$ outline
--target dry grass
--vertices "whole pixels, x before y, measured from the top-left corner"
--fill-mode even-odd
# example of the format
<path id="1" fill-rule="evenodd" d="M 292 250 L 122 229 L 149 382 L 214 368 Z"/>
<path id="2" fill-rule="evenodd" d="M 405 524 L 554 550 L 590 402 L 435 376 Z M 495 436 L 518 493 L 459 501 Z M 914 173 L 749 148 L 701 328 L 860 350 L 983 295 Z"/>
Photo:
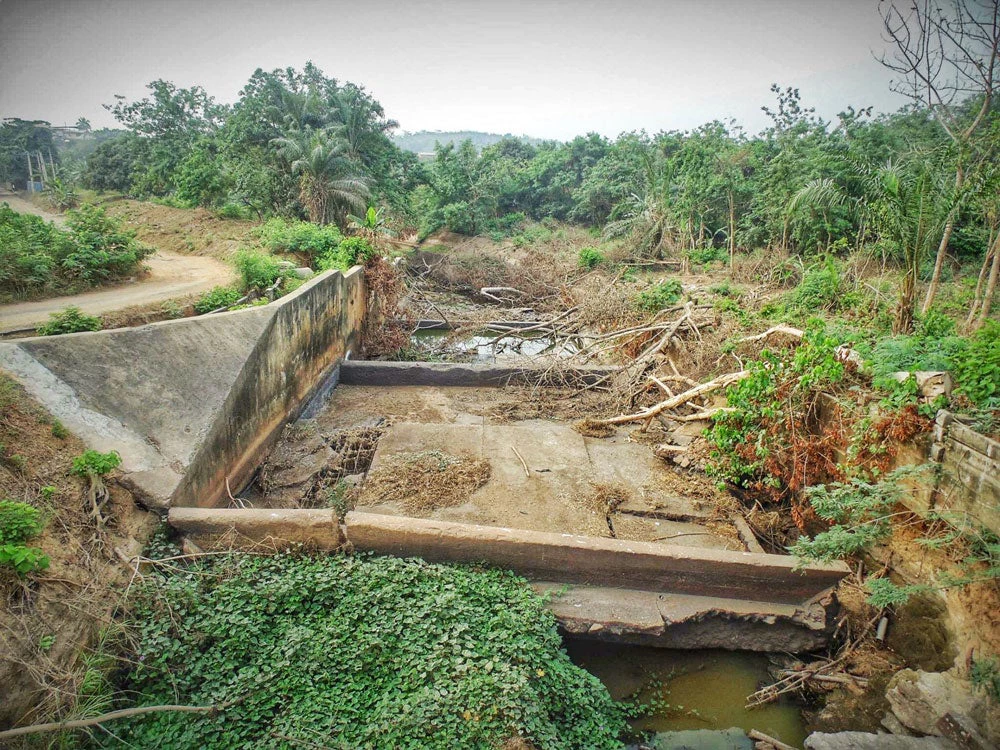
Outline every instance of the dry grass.
<path id="1" fill-rule="evenodd" d="M 435 450 L 413 453 L 401 453 L 387 457 L 368 477 L 361 488 L 357 503 L 361 505 L 396 503 L 409 513 L 421 515 L 440 508 L 455 507 L 466 502 L 472 494 L 489 480 L 491 473 L 489 461 L 455 457 Z"/>
<path id="2" fill-rule="evenodd" d="M 585 437 L 606 438 L 614 435 L 616 430 L 613 426 L 599 420 L 587 418 L 578 421 L 573 424 L 573 429 Z"/>

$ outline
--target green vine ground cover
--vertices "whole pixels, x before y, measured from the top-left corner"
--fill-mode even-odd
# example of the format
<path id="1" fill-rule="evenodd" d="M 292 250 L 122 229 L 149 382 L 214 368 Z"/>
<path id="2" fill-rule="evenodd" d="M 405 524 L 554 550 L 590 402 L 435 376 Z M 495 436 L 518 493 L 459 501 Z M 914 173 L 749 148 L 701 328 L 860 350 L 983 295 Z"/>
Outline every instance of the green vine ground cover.
<path id="1" fill-rule="evenodd" d="M 230 705 L 215 714 L 154 713 L 109 723 L 112 734 L 92 735 L 104 747 L 211 748 L 490 748 L 520 736 L 539 748 L 619 748 L 631 705 L 614 702 L 598 679 L 572 663 L 564 652 L 554 617 L 524 580 L 511 573 L 371 556 L 315 556 L 286 554 L 274 556 L 229 555 L 202 559 L 186 568 L 164 563 L 132 589 L 124 619 L 122 695 L 139 696 L 128 704 Z"/>

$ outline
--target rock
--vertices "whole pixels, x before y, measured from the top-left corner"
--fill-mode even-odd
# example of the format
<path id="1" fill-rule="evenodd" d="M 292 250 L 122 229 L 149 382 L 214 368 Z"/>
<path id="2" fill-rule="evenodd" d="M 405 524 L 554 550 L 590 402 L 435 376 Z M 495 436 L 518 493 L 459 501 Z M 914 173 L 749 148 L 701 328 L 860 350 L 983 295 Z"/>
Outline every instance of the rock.
<path id="1" fill-rule="evenodd" d="M 351 474 L 343 477 L 338 481 L 347 487 L 357 487 L 364 481 L 364 474 Z"/>
<path id="2" fill-rule="evenodd" d="M 861 732 L 842 732 L 838 733 L 813 733 L 806 738 L 804 745 L 807 750 L 962 750 L 953 741 L 940 737 L 911 737 L 883 734 L 873 734 Z"/>
<path id="3" fill-rule="evenodd" d="M 268 458 L 263 471 L 263 485 L 268 490 L 297 486 L 307 482 L 333 462 L 337 455 L 313 426 L 286 429 L 285 439 L 280 442 Z"/>
<path id="4" fill-rule="evenodd" d="M 942 735 L 937 723 L 948 713 L 976 718 L 977 714 L 982 714 L 984 698 L 973 693 L 971 684 L 949 672 L 928 672 L 906 669 L 896 674 L 889 684 L 886 695 L 893 713 L 904 726 L 920 734 Z"/>
<path id="5" fill-rule="evenodd" d="M 300 279 L 307 279 L 312 277 L 314 273 L 311 268 L 305 267 L 297 267 L 292 270 L 293 275 Z"/>
<path id="6" fill-rule="evenodd" d="M 295 268 L 295 264 L 293 262 L 285 260 L 279 260 L 277 264 L 279 269 L 284 270 L 291 270 Z"/>
<path id="7" fill-rule="evenodd" d="M 930 403 L 941 396 L 949 397 L 952 390 L 952 381 L 948 372 L 940 371 L 918 371 L 913 373 L 907 372 L 894 372 L 889 377 L 898 382 L 904 382 L 912 376 L 915 380 L 921 401 L 925 403 Z"/>

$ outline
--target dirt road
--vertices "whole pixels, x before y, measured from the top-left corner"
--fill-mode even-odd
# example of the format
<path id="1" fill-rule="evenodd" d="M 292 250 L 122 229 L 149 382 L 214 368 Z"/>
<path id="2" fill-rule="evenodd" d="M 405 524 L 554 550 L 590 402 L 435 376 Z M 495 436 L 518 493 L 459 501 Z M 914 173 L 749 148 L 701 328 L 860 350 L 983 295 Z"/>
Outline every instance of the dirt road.
<path id="1" fill-rule="evenodd" d="M 229 283 L 234 277 L 234 271 L 229 265 L 213 257 L 185 255 L 159 250 L 144 262 L 150 271 L 142 280 L 80 294 L 6 305 L 0 305 L 0 333 L 28 328 L 47 321 L 49 315 L 71 305 L 78 307 L 88 314 L 97 315 L 133 306 L 154 303 L 207 291 L 215 286 Z M 63 217 L 41 209 L 30 202 L 8 192 L 0 192 L 0 203 L 7 202 L 18 212 L 33 213 L 61 225 L 64 221 Z"/>

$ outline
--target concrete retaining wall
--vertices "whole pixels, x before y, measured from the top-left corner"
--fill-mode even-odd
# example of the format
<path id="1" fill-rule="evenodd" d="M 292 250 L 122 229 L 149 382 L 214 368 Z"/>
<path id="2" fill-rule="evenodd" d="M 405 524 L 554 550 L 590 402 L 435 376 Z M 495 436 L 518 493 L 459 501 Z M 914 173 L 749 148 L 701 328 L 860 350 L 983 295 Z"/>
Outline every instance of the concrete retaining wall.
<path id="1" fill-rule="evenodd" d="M 295 419 L 315 390 L 348 353 L 359 345 L 366 304 L 363 267 L 356 267 L 345 275 L 335 271 L 329 272 L 306 284 L 293 295 L 278 301 L 275 312 L 240 372 L 217 418 L 172 497 L 172 505 L 211 507 L 227 501 L 226 480 L 234 493 L 246 485 L 288 421 Z"/>
<path id="2" fill-rule="evenodd" d="M 565 384 L 580 385 L 594 384 L 608 377 L 619 369 L 614 367 L 565 368 L 552 370 L 534 367 L 500 366 L 484 364 L 468 364 L 413 362 L 353 361 L 344 363 L 341 373 L 341 382 L 348 385 L 385 386 L 437 386 L 498 387 L 515 384 L 560 386 Z"/>
<path id="3" fill-rule="evenodd" d="M 173 502 L 182 505 L 212 505 L 224 499 L 226 474 L 234 493 L 243 485 L 286 420 L 295 416 L 306 397 L 358 341 L 366 303 L 363 270 L 358 268 L 344 275 L 336 271 L 321 274 L 288 296 L 267 306 L 123 329 L 49 337 L 33 337 L 0 344 L 0 367 L 20 382 L 35 399 L 91 448 L 121 453 L 123 480 L 147 506 L 164 508 Z"/>
<path id="4" fill-rule="evenodd" d="M 930 448 L 930 458 L 941 465 L 942 471 L 934 501 L 934 509 L 946 515 L 954 514 L 956 524 L 971 521 L 1000 535 L 1000 443 L 984 436 L 960 422 L 949 412 L 942 410 L 937 416 L 934 431 L 934 441 Z"/>

